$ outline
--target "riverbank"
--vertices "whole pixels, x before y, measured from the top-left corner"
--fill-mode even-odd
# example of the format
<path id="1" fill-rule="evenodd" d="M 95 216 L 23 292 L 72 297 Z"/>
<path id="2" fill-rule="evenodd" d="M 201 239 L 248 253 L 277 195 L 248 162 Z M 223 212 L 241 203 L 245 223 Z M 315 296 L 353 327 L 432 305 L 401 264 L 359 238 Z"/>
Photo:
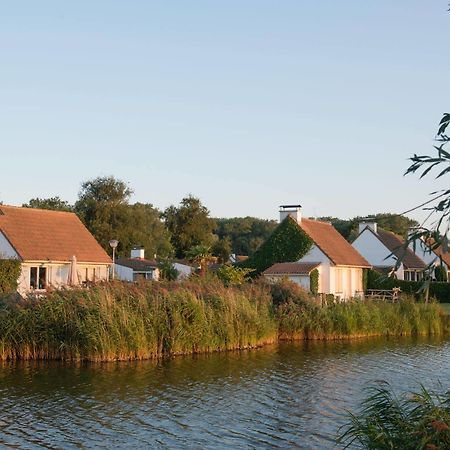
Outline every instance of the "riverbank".
<path id="1" fill-rule="evenodd" d="M 182 354 L 201 353 L 252 348 L 282 340 L 307 339 L 346 339 L 355 337 L 393 335 L 445 334 L 449 326 L 449 317 L 435 304 L 425 305 L 406 301 L 396 304 L 365 302 L 353 302 L 320 307 L 313 304 L 306 293 L 290 285 L 271 287 L 259 281 L 238 287 L 224 287 L 217 279 L 193 279 L 180 283 L 149 283 L 137 285 L 114 283 L 96 286 L 88 290 L 69 290 L 50 293 L 46 298 L 18 302 L 14 299 L 3 300 L 0 306 L 0 360 L 22 360 L 45 359 L 102 361 L 146 359 Z"/>

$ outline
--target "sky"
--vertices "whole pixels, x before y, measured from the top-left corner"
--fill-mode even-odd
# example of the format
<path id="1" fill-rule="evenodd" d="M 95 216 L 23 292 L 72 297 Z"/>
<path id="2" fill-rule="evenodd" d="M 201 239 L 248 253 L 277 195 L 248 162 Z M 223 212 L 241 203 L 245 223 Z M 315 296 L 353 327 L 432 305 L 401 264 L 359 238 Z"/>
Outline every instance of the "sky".
<path id="1" fill-rule="evenodd" d="M 18 206 L 34 197 L 58 196 L 72 203 L 76 200 L 82 181 L 110 174 L 127 182 L 135 191 L 131 201 L 150 202 L 161 210 L 190 194 L 198 196 L 215 217 L 253 216 L 277 219 L 279 204 L 302 203 L 304 215 L 348 218 L 380 212 L 400 213 L 428 199 L 428 193 L 444 186 L 431 178 L 419 181 L 417 176 L 402 177 L 412 154 L 431 154 L 438 121 L 450 106 L 450 16 L 446 0 L 322 0 L 165 1 L 107 0 L 66 2 L 34 1 L 2 2 L 0 12 L 0 201 Z M 420 219 L 425 215 L 418 210 L 409 216 Z"/>

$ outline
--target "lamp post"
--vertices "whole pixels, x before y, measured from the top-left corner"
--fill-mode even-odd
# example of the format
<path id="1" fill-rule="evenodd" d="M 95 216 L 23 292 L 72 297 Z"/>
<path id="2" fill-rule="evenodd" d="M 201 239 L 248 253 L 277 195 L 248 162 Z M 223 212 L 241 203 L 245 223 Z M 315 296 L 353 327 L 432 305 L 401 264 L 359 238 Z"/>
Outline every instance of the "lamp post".
<path id="1" fill-rule="evenodd" d="M 115 278 L 115 251 L 118 245 L 119 241 L 115 239 L 113 239 L 109 241 L 109 244 L 112 249 L 113 253 L 113 259 L 112 257 L 113 262 L 112 273 L 112 280 L 116 279 Z"/>

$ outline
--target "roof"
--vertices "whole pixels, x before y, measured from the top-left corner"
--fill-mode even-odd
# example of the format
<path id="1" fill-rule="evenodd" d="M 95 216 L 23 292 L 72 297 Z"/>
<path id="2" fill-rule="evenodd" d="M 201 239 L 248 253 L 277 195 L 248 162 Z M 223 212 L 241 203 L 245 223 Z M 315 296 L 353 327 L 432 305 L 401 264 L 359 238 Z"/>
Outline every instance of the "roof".
<path id="1" fill-rule="evenodd" d="M 442 246 L 443 245 L 436 246 L 438 247 L 433 248 L 435 245 L 435 240 L 431 238 L 427 241 L 426 245 L 431 249 L 433 253 L 437 256 L 449 267 L 450 267 L 450 253 L 444 250 Z"/>
<path id="2" fill-rule="evenodd" d="M 277 263 L 273 265 L 267 269 L 263 272 L 266 275 L 309 275 L 311 271 L 318 267 L 321 263 L 320 262 L 306 263 L 296 262 L 298 263 Z"/>
<path id="3" fill-rule="evenodd" d="M 298 225 L 314 242 L 319 248 L 335 265 L 359 267 L 370 268 L 371 266 L 368 262 L 329 222 L 324 222 L 303 218 Z"/>
<path id="4" fill-rule="evenodd" d="M 158 264 L 156 260 L 149 260 L 142 258 L 119 258 L 116 260 L 116 264 L 133 269 L 133 271 L 140 272 L 150 272 L 157 268 Z"/>
<path id="5" fill-rule="evenodd" d="M 0 205 L 0 229 L 19 256 L 24 261 L 47 261 L 70 262 L 72 256 L 76 256 L 78 262 L 109 264 L 112 260 L 74 213 L 8 206 Z"/>
<path id="6" fill-rule="evenodd" d="M 410 249 L 406 247 L 402 238 L 398 235 L 392 232 L 381 229 L 378 227 L 376 234 L 370 227 L 369 229 L 383 244 L 391 253 L 399 259 L 401 259 L 403 264 L 406 269 L 417 269 L 424 270 L 427 266 L 425 262 L 419 257 Z"/>

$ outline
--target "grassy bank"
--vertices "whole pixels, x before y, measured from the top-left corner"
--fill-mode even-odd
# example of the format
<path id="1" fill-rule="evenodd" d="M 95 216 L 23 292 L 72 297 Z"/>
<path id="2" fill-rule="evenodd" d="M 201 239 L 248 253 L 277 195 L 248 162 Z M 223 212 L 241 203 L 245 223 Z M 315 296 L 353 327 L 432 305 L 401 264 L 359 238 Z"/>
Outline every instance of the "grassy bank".
<path id="1" fill-rule="evenodd" d="M 136 359 L 143 359 L 180 354 L 219 351 L 256 347 L 282 339 L 334 339 L 377 335 L 442 334 L 448 326 L 449 319 L 437 305 L 424 305 L 406 301 L 398 304 L 356 302 L 320 307 L 313 304 L 306 293 L 290 285 L 269 286 L 260 282 L 251 283 L 238 287 L 225 287 L 215 278 L 196 279 L 179 283 L 149 283 L 138 285 L 115 283 L 93 287 L 88 290 L 69 290 L 50 293 L 46 298 L 20 301 L 16 299 L 0 301 L 0 360 L 15 359 L 78 359 L 96 361 Z"/>

